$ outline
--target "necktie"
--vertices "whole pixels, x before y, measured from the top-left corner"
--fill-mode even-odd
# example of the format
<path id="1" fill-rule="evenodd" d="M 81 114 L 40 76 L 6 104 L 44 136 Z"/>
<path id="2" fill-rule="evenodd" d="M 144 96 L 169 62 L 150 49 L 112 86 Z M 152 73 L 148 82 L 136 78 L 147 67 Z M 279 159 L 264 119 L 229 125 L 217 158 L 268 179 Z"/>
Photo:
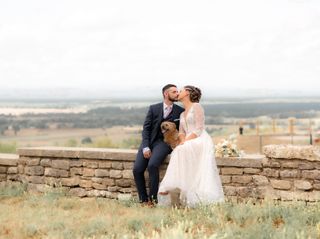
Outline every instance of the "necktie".
<path id="1" fill-rule="evenodd" d="M 164 114 L 164 118 L 168 118 L 166 117 L 170 114 L 171 110 L 171 107 L 167 106 L 165 108 Z"/>

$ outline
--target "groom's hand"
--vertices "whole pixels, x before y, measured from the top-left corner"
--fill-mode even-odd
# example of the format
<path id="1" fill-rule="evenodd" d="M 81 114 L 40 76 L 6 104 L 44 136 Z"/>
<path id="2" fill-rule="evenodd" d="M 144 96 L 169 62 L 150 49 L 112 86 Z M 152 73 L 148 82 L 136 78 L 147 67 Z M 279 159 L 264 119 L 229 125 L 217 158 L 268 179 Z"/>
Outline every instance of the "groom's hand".
<path id="1" fill-rule="evenodd" d="M 151 156 L 151 150 L 150 150 L 143 152 L 144 158 L 149 159 Z"/>
<path id="2" fill-rule="evenodd" d="M 143 152 L 144 158 L 149 159 L 151 156 L 151 151 L 149 147 L 147 147 L 143 149 Z"/>

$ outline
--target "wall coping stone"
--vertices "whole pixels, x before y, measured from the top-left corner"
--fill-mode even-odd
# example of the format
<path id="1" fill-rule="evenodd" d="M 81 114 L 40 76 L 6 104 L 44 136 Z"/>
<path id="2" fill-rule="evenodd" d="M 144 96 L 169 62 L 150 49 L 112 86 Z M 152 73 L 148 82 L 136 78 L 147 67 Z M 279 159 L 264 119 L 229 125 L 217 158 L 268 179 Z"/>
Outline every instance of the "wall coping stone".
<path id="1" fill-rule="evenodd" d="M 60 158 L 89 159 L 94 159 L 101 160 L 106 159 L 113 160 L 134 161 L 137 150 L 124 149 L 102 148 L 88 148 L 66 147 L 61 147 L 47 146 L 45 147 L 34 147 L 18 148 L 18 154 L 22 157 L 44 157 L 57 158 L 62 159 Z"/>
<path id="2" fill-rule="evenodd" d="M 18 154 L 22 157 L 46 157 L 62 159 L 62 158 L 75 159 L 91 159 L 102 160 L 106 159 L 118 161 L 135 161 L 137 150 L 124 149 L 102 148 L 87 148 L 65 147 L 45 146 L 47 147 L 27 147 L 18 149 Z M 216 158 L 217 164 L 219 166 L 249 167 L 260 168 L 262 167 L 262 160 L 266 157 L 263 155 L 246 155 L 241 157 L 234 157 Z M 165 163 L 169 163 L 169 157 L 166 158 Z"/>
<path id="3" fill-rule="evenodd" d="M 283 159 L 302 159 L 310 161 L 320 161 L 320 147 L 318 146 L 306 145 L 287 145 L 281 144 L 283 145 L 268 145 L 263 147 L 263 153 L 264 153 L 266 157 L 270 158 Z"/>
<path id="4" fill-rule="evenodd" d="M 19 156 L 15 154 L 0 154 L 0 165 L 11 166 L 17 166 L 18 162 L 18 160 Z"/>

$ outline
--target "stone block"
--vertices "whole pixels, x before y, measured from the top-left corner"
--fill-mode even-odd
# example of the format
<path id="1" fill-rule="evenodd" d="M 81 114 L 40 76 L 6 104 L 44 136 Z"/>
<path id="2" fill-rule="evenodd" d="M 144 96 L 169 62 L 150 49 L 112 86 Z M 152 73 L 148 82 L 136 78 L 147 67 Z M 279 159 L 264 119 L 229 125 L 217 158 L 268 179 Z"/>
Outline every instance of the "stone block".
<path id="1" fill-rule="evenodd" d="M 252 178 L 255 185 L 261 186 L 265 186 L 269 184 L 268 178 L 264 176 L 258 175 L 253 175 Z"/>
<path id="2" fill-rule="evenodd" d="M 7 171 L 7 167 L 0 167 L 0 174 L 5 174 Z"/>
<path id="3" fill-rule="evenodd" d="M 108 189 L 109 192 L 117 192 L 119 188 L 118 186 L 109 186 Z"/>
<path id="4" fill-rule="evenodd" d="M 40 176 L 44 174 L 44 167 L 40 166 L 28 166 L 26 167 L 25 168 L 25 174 L 28 175 L 35 175 Z"/>
<path id="5" fill-rule="evenodd" d="M 50 167 L 57 169 L 69 170 L 70 168 L 70 161 L 68 160 L 52 160 L 52 166 Z"/>
<path id="6" fill-rule="evenodd" d="M 99 190 L 106 190 L 108 187 L 105 185 L 97 183 L 92 183 L 92 187 Z"/>
<path id="7" fill-rule="evenodd" d="M 9 167 L 7 173 L 8 174 L 18 174 L 18 167 Z"/>
<path id="8" fill-rule="evenodd" d="M 311 189 L 313 188 L 311 183 L 309 181 L 303 180 L 295 180 L 294 183 L 295 188 L 297 189 L 306 191 Z"/>
<path id="9" fill-rule="evenodd" d="M 112 168 L 115 169 L 122 170 L 123 168 L 123 164 L 120 162 L 112 162 Z"/>
<path id="10" fill-rule="evenodd" d="M 40 176 L 28 176 L 27 178 L 28 182 L 30 182 L 34 184 L 44 184 L 45 182 L 44 178 L 46 177 Z"/>
<path id="11" fill-rule="evenodd" d="M 105 168 L 110 169 L 111 167 L 111 162 L 99 162 L 99 168 Z"/>
<path id="12" fill-rule="evenodd" d="M 263 147 L 263 152 L 268 158 L 287 159 L 305 159 L 311 161 L 320 161 L 320 148 L 315 146 L 308 146 L 288 145 L 269 145 Z"/>
<path id="13" fill-rule="evenodd" d="M 66 170 L 58 169 L 50 168 L 46 168 L 44 174 L 46 175 L 44 176 L 55 177 L 69 177 L 69 172 Z"/>
<path id="14" fill-rule="evenodd" d="M 236 196 L 237 194 L 237 187 L 233 186 L 224 186 L 223 189 L 225 196 Z"/>
<path id="15" fill-rule="evenodd" d="M 61 178 L 52 177 L 46 176 L 48 177 L 44 177 L 44 183 L 48 185 L 56 187 L 60 187 L 62 186 L 61 183 Z"/>
<path id="16" fill-rule="evenodd" d="M 70 167 L 82 167 L 83 165 L 83 161 L 80 159 L 73 159 L 71 160 L 70 161 Z"/>
<path id="17" fill-rule="evenodd" d="M 95 169 L 89 168 L 84 168 L 83 171 L 83 176 L 86 177 L 93 177 L 95 174 Z"/>
<path id="18" fill-rule="evenodd" d="M 41 166 L 46 167 L 51 167 L 52 163 L 52 160 L 48 158 L 43 158 L 45 159 L 41 159 L 40 164 Z"/>
<path id="19" fill-rule="evenodd" d="M 226 184 L 231 183 L 231 176 L 226 176 L 222 175 L 221 178 L 222 184 Z"/>
<path id="20" fill-rule="evenodd" d="M 273 159 L 266 158 L 262 160 L 262 163 L 263 167 L 275 168 L 279 168 L 281 167 L 280 163 L 276 161 Z"/>
<path id="21" fill-rule="evenodd" d="M 298 168 L 302 170 L 310 170 L 315 168 L 315 165 L 312 163 L 308 163 L 310 162 L 306 163 L 299 163 Z"/>
<path id="22" fill-rule="evenodd" d="M 26 160 L 26 165 L 29 166 L 38 166 L 40 163 L 40 158 L 28 158 L 27 162 Z"/>
<path id="23" fill-rule="evenodd" d="M 239 168 L 232 167 L 228 168 L 222 168 L 221 171 L 222 175 L 239 175 L 243 174 L 243 168 Z"/>
<path id="24" fill-rule="evenodd" d="M 78 175 L 82 175 L 83 173 L 83 168 L 72 167 L 71 169 L 70 167 L 70 175 L 73 176 Z"/>
<path id="25" fill-rule="evenodd" d="M 320 180 L 320 170 L 303 170 L 302 173 L 301 177 L 307 179 L 316 179 Z"/>
<path id="26" fill-rule="evenodd" d="M 115 186 L 115 180 L 111 178 L 103 178 L 102 183 L 103 184 L 107 186 Z"/>
<path id="27" fill-rule="evenodd" d="M 300 162 L 296 160 L 292 161 L 285 161 L 281 162 L 282 169 L 283 168 L 298 168 Z"/>
<path id="28" fill-rule="evenodd" d="M 132 189 L 130 188 L 120 188 L 118 191 L 124 194 L 130 194 L 132 191 Z"/>
<path id="29" fill-rule="evenodd" d="M 123 178 L 130 179 L 134 179 L 134 178 L 132 170 L 123 170 L 122 173 Z"/>
<path id="30" fill-rule="evenodd" d="M 83 163 L 83 166 L 87 168 L 91 168 L 94 169 L 98 168 L 98 162 L 87 160 L 86 159 Z"/>
<path id="31" fill-rule="evenodd" d="M 268 193 L 269 189 L 268 186 L 258 186 L 258 187 L 253 189 L 252 197 L 253 196 L 255 198 L 264 199 Z"/>
<path id="32" fill-rule="evenodd" d="M 105 169 L 96 169 L 95 172 L 95 177 L 108 177 L 109 175 L 109 170 Z"/>
<path id="33" fill-rule="evenodd" d="M 28 159 L 29 161 L 29 158 L 27 157 L 19 157 L 18 160 L 18 165 L 24 165 L 25 166 Z"/>
<path id="34" fill-rule="evenodd" d="M 270 180 L 271 184 L 274 189 L 278 189 L 287 190 L 291 189 L 291 182 L 286 180 L 276 180 L 272 179 L 274 180 Z"/>
<path id="35" fill-rule="evenodd" d="M 7 174 L 0 174 L 0 181 L 6 181 L 7 179 Z"/>
<path id="36" fill-rule="evenodd" d="M 98 183 L 102 183 L 103 182 L 103 178 L 93 177 L 91 178 L 92 182 Z"/>
<path id="37" fill-rule="evenodd" d="M 252 176 L 247 176 L 243 175 L 245 176 L 232 176 L 232 181 L 233 183 L 246 184 L 250 184 L 248 183 L 252 182 Z"/>
<path id="38" fill-rule="evenodd" d="M 116 185 L 120 187 L 128 187 L 132 186 L 133 182 L 132 180 L 128 179 L 117 179 L 119 180 L 115 180 Z"/>
<path id="39" fill-rule="evenodd" d="M 244 168 L 244 174 L 259 174 L 261 171 L 261 169 L 255 168 Z"/>
<path id="40" fill-rule="evenodd" d="M 314 189 L 316 190 L 320 190 L 320 183 L 314 183 L 313 186 Z"/>
<path id="41" fill-rule="evenodd" d="M 4 165 L 5 166 L 17 166 L 18 162 L 18 158 L 15 155 L 11 156 L 13 155 L 8 155 L 8 156 L 4 158 L 0 158 L 0 166 Z"/>
<path id="42" fill-rule="evenodd" d="M 122 176 L 122 171 L 120 170 L 110 170 L 110 178 L 121 178 Z"/>
<path id="43" fill-rule="evenodd" d="M 253 189 L 249 187 L 239 187 L 235 190 L 237 191 L 237 195 L 243 198 L 251 197 L 253 192 Z"/>
<path id="44" fill-rule="evenodd" d="M 123 165 L 124 169 L 128 170 L 132 170 L 134 165 L 132 162 L 127 163 L 126 161 L 124 164 L 123 162 Z"/>
<path id="45" fill-rule="evenodd" d="M 78 177 L 74 177 L 70 178 L 63 178 L 61 179 L 61 183 L 64 187 L 65 186 L 71 187 L 78 186 L 80 181 Z"/>
<path id="46" fill-rule="evenodd" d="M 295 199 L 295 197 L 294 192 L 290 191 L 286 191 L 276 190 L 275 192 L 279 197 L 282 201 L 291 201 Z"/>
<path id="47" fill-rule="evenodd" d="M 79 185 L 80 187 L 87 188 L 91 188 L 92 186 L 92 181 L 90 180 L 80 180 Z"/>
<path id="48" fill-rule="evenodd" d="M 217 165 L 220 167 L 232 167 L 249 168 L 261 168 L 262 166 L 262 160 L 260 159 L 247 159 L 229 158 L 221 158 L 217 159 Z"/>
<path id="49" fill-rule="evenodd" d="M 69 195 L 79 197 L 85 197 L 87 194 L 86 190 L 82 188 L 71 188 L 69 191 Z"/>
<path id="50" fill-rule="evenodd" d="M 311 202 L 319 202 L 320 200 L 320 192 L 318 191 L 311 191 L 313 192 L 308 192 L 308 201 Z"/>
<path id="51" fill-rule="evenodd" d="M 297 178 L 301 175 L 300 174 L 298 170 L 282 170 L 284 171 L 280 171 L 280 177 L 283 178 Z"/>
<path id="52" fill-rule="evenodd" d="M 280 171 L 272 168 L 264 168 L 262 173 L 260 173 L 264 176 L 276 178 L 278 178 L 280 174 L 279 172 Z"/>
<path id="53" fill-rule="evenodd" d="M 22 165 L 18 165 L 18 172 L 19 174 L 23 174 L 24 172 L 24 166 Z"/>
<path id="54" fill-rule="evenodd" d="M 8 174 L 7 176 L 7 180 L 16 181 L 20 181 L 20 175 L 16 174 Z"/>

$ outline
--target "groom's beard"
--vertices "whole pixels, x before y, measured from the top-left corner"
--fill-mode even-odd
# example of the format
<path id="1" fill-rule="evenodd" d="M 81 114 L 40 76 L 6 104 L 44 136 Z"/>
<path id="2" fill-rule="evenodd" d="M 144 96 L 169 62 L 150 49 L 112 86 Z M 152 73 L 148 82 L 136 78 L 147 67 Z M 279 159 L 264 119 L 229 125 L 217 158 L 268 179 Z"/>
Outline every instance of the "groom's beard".
<path id="1" fill-rule="evenodd" d="M 176 97 L 174 98 L 169 96 L 169 98 L 168 99 L 172 102 L 177 102 L 178 101 L 178 97 Z"/>

